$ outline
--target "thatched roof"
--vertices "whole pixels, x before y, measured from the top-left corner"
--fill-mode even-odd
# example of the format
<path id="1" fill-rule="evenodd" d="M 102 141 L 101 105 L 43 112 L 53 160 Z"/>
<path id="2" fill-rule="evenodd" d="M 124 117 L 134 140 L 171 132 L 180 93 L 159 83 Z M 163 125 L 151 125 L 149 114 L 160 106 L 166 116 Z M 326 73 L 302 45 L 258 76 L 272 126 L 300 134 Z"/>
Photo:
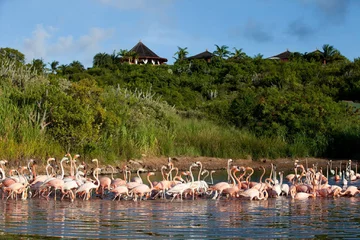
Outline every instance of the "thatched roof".
<path id="1" fill-rule="evenodd" d="M 293 52 L 291 52 L 288 50 L 286 50 L 286 51 L 274 56 L 267 58 L 270 59 L 281 59 L 279 60 L 289 59 L 292 53 Z"/>
<path id="2" fill-rule="evenodd" d="M 203 52 L 193 56 L 186 58 L 189 59 L 209 59 L 213 57 L 215 55 L 213 54 L 207 50 Z"/>
<path id="3" fill-rule="evenodd" d="M 167 60 L 166 58 L 162 58 L 160 57 L 151 50 L 144 44 L 140 41 L 129 51 L 133 51 L 136 52 L 139 59 L 144 58 L 151 59 L 155 59 L 160 60 L 164 62 L 167 62 Z"/>

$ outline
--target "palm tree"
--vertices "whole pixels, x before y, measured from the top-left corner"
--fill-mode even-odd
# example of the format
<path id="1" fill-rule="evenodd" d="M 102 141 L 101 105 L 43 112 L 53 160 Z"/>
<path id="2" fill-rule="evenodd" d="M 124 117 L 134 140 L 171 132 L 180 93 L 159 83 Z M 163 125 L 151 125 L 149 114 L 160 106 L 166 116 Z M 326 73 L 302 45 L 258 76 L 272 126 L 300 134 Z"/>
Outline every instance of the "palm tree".
<path id="1" fill-rule="evenodd" d="M 32 67 L 39 73 L 44 73 L 46 65 L 43 60 L 44 59 L 33 59 L 31 63 Z"/>
<path id="2" fill-rule="evenodd" d="M 229 56 L 230 52 L 231 51 L 226 50 L 228 49 L 228 46 L 224 45 L 221 46 L 221 47 L 215 44 L 216 48 L 216 50 L 212 53 L 222 59 L 225 58 L 227 58 Z"/>
<path id="3" fill-rule="evenodd" d="M 174 57 L 176 61 L 180 61 L 185 59 L 188 53 L 187 48 L 188 47 L 182 48 L 178 46 L 178 51 L 173 55 L 176 56 L 177 54 L 177 57 Z"/>
<path id="4" fill-rule="evenodd" d="M 246 53 L 242 51 L 242 48 L 238 49 L 234 47 L 233 50 L 234 48 L 234 52 L 229 54 L 233 57 L 231 58 L 238 59 L 245 59 L 247 57 Z"/>
<path id="5" fill-rule="evenodd" d="M 112 60 L 110 55 L 106 53 L 99 53 L 95 55 L 93 59 L 93 67 L 107 67 L 112 64 Z"/>
<path id="6" fill-rule="evenodd" d="M 127 59 L 128 53 L 129 51 L 126 49 L 120 49 L 118 53 L 116 54 L 121 57 L 122 61 L 125 61 Z"/>
<path id="7" fill-rule="evenodd" d="M 255 60 L 259 60 L 263 59 L 263 55 L 259 53 L 260 54 L 254 55 L 253 59 Z"/>
<path id="8" fill-rule="evenodd" d="M 299 52 L 292 52 L 290 55 L 290 60 L 296 60 L 300 61 L 300 60 L 304 59 L 304 57 L 306 53 L 304 54 L 303 54 Z"/>
<path id="9" fill-rule="evenodd" d="M 65 75 L 67 72 L 68 65 L 64 64 L 60 65 L 58 68 L 60 71 L 62 75 Z"/>
<path id="10" fill-rule="evenodd" d="M 81 72 L 85 71 L 85 67 L 83 65 L 80 61 L 74 61 L 67 66 L 71 68 L 75 71 L 73 72 Z"/>
<path id="11" fill-rule="evenodd" d="M 138 58 L 138 54 L 134 51 L 128 51 L 125 57 L 128 59 L 129 64 L 134 60 Z"/>
<path id="12" fill-rule="evenodd" d="M 322 57 L 324 65 L 328 64 L 326 63 L 332 60 L 337 56 L 340 55 L 340 52 L 332 46 L 328 44 L 324 44 L 322 48 L 323 50 Z"/>
<path id="13" fill-rule="evenodd" d="M 111 55 L 110 54 L 112 61 L 112 63 L 115 64 L 118 62 L 119 57 L 119 53 L 116 53 L 115 49 Z"/>
<path id="14" fill-rule="evenodd" d="M 58 61 L 54 61 L 50 63 L 50 65 L 52 73 L 55 73 L 59 64 L 59 62 Z"/>

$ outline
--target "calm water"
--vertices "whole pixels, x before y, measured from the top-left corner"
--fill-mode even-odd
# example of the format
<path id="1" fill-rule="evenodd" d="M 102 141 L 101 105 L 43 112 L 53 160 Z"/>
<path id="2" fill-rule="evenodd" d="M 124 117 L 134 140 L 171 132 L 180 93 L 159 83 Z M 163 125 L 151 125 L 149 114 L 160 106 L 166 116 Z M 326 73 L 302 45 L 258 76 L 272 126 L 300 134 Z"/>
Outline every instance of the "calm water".
<path id="1" fill-rule="evenodd" d="M 360 239 L 360 226 L 359 197 L 331 199 L 311 199 L 300 201 L 284 197 L 263 201 L 233 200 L 216 200 L 205 199 L 177 201 L 171 202 L 167 200 L 150 200 L 138 202 L 128 201 L 116 201 L 95 198 L 88 201 L 76 200 L 75 202 L 34 199 L 23 201 L 7 200 L 0 201 L 0 230 L 5 234 L 15 234 L 58 237 L 73 238 L 116 238 L 139 239 L 160 237 L 161 238 L 186 239 L 245 238 L 355 238 Z"/>

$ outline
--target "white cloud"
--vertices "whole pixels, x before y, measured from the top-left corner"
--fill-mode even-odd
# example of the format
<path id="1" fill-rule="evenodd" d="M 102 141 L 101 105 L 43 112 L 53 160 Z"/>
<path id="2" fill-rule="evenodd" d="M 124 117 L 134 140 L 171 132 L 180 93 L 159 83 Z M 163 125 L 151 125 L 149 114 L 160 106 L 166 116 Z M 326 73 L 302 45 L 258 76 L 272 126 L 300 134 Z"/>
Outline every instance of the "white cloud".
<path id="1" fill-rule="evenodd" d="M 50 32 L 50 30 L 46 30 L 42 25 L 37 25 L 35 30 L 34 30 L 32 34 L 33 34 L 32 38 L 26 38 L 24 41 L 24 52 L 28 59 L 38 58 L 42 58 L 46 57 L 46 50 L 44 47 L 46 44 L 47 39 L 51 37 Z"/>
<path id="2" fill-rule="evenodd" d="M 23 49 L 22 51 L 25 55 L 28 61 L 30 61 L 35 58 L 42 58 L 46 61 L 50 61 L 54 59 L 65 58 L 87 62 L 91 62 L 93 56 L 100 48 L 101 43 L 112 36 L 114 31 L 113 29 L 91 28 L 88 33 L 77 38 L 71 35 L 65 36 L 55 36 L 56 28 L 52 27 L 44 27 L 43 25 L 39 24 L 33 32 L 31 37 L 24 40 Z"/>

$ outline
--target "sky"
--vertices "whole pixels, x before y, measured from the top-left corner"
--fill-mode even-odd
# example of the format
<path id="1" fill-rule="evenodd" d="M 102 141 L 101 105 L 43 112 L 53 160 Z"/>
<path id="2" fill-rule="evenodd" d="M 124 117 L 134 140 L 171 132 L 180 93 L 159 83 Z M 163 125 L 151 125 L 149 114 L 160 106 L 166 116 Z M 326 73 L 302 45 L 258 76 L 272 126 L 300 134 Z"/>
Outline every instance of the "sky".
<path id="1" fill-rule="evenodd" d="M 75 60 L 79 61 L 87 67 L 91 67 L 94 55 L 100 52 L 112 53 L 121 49 L 130 49 L 141 41 L 159 56 L 168 59 L 168 65 L 174 62 L 174 54 L 178 49 L 187 47 L 188 56 L 195 55 L 206 50 L 213 52 L 216 48 L 214 44 L 228 46 L 231 52 L 234 48 L 241 49 L 250 56 L 261 54 L 266 58 L 287 51 L 310 52 L 321 48 L 325 44 L 331 44 L 350 60 L 360 57 L 360 32 L 358 28 L 360 21 L 360 1 L 353 0 L 190 0 L 27 0 L 0 0 L 0 47 L 14 48 L 25 54 L 27 63 L 36 58 L 41 58 L 47 63 L 55 60 L 63 64 L 68 64 Z"/>

